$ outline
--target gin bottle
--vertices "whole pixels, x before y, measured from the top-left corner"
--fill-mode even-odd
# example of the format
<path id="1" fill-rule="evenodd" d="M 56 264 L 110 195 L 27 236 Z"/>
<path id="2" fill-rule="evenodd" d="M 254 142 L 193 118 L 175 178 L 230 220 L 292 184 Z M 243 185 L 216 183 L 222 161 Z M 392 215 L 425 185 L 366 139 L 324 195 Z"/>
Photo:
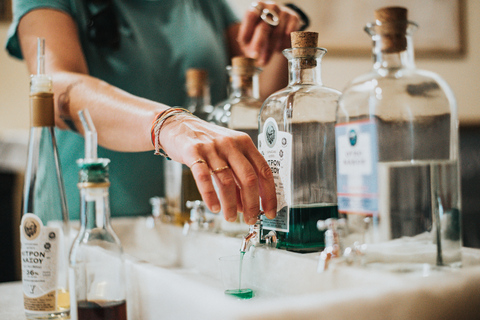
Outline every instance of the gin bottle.
<path id="1" fill-rule="evenodd" d="M 70 308 L 68 278 L 69 221 L 66 200 L 57 147 L 54 129 L 55 124 L 54 115 L 54 104 L 51 78 L 45 74 L 44 56 L 45 52 L 45 39 L 38 38 L 37 74 L 31 76 L 30 89 L 30 106 L 31 118 L 27 161 L 25 175 L 20 233 L 23 293 L 24 297 L 24 310 L 28 319 L 58 319 L 69 316 Z"/>
<path id="2" fill-rule="evenodd" d="M 407 10 L 400 7 L 386 7 L 375 11 L 376 22 L 368 25 L 365 30 L 373 39 L 373 68 L 370 72 L 355 79 L 347 86 L 339 100 L 336 130 L 338 193 L 339 212 L 346 214 L 348 223 L 349 243 L 363 244 L 366 263 L 378 263 L 385 266 L 401 269 L 430 266 L 459 266 L 461 262 L 460 188 L 458 166 L 458 124 L 455 97 L 445 81 L 435 73 L 415 69 L 412 35 L 417 28 L 416 24 L 407 20 Z"/>
<path id="3" fill-rule="evenodd" d="M 197 187 L 192 173 L 189 167 L 180 163 L 173 161 L 164 161 L 165 175 L 165 196 L 167 204 L 167 213 L 172 216 L 175 223 L 182 226 L 190 220 L 190 210 L 186 205 L 187 201 L 194 201 L 202 199 Z M 208 79 L 208 72 L 203 69 L 189 68 L 186 73 L 186 85 L 187 101 L 185 107 L 188 110 L 194 115 L 203 120 L 207 121 L 214 108 L 210 102 L 210 89 Z"/>
<path id="4" fill-rule="evenodd" d="M 255 59 L 239 56 L 232 59 L 232 65 L 227 67 L 229 78 L 229 97 L 215 106 L 214 110 L 210 116 L 209 121 L 218 125 L 247 133 L 251 138 L 256 145 L 258 138 L 258 116 L 262 103 L 259 99 L 259 88 L 258 75 L 261 70 L 255 66 Z"/>
<path id="5" fill-rule="evenodd" d="M 277 247 L 296 252 L 315 252 L 324 247 L 324 233 L 317 229 L 317 221 L 337 216 L 335 149 L 335 115 L 339 91 L 323 86 L 321 78 L 321 59 L 326 52 L 324 48 L 317 48 L 318 33 L 312 32 L 293 32 L 292 37 L 292 48 L 283 51 L 289 63 L 289 83 L 287 87 L 273 94 L 264 101 L 259 116 L 259 128 L 258 147 L 270 166 L 275 178 L 277 198 L 277 217 L 271 220 L 265 219 L 263 225 L 264 229 L 276 231 L 278 236 Z"/>

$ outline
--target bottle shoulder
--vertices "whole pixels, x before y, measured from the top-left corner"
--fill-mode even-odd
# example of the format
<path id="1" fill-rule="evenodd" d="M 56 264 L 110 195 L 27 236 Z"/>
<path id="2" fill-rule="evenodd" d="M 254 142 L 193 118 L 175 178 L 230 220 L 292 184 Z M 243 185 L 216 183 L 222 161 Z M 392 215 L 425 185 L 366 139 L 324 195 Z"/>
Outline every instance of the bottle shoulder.
<path id="1" fill-rule="evenodd" d="M 400 69 L 387 74 L 375 71 L 359 76 L 347 85 L 338 101 L 338 120 L 347 117 L 361 117 L 365 115 L 387 116 L 391 118 L 400 119 L 438 114 L 452 114 L 456 117 L 456 103 L 454 95 L 447 83 L 437 74 L 430 71 L 415 69 Z"/>

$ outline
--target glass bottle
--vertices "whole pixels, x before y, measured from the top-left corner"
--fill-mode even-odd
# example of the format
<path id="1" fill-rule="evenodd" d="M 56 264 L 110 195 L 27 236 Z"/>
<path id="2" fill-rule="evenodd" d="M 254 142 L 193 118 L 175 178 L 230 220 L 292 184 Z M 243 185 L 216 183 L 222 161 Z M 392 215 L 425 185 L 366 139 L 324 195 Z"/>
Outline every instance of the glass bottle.
<path id="1" fill-rule="evenodd" d="M 458 128 L 456 105 L 454 95 L 444 80 L 434 73 L 415 68 L 412 35 L 418 26 L 407 20 L 407 10 L 399 7 L 384 7 L 375 12 L 376 22 L 367 26 L 365 30 L 373 38 L 373 67 L 372 71 L 355 79 L 347 86 L 339 100 L 336 130 L 339 211 L 346 214 L 349 235 L 346 243 L 363 245 L 365 263 L 376 263 L 401 270 L 418 267 L 441 265 L 459 266 L 461 262 L 461 240 Z"/>
<path id="2" fill-rule="evenodd" d="M 190 219 L 190 209 L 186 207 L 186 201 L 202 200 L 192 173 L 189 167 L 180 163 L 173 161 L 164 161 L 165 175 L 165 196 L 167 204 L 167 213 L 172 216 L 175 223 L 179 225 L 185 225 Z M 185 108 L 199 118 L 206 121 L 213 110 L 213 107 L 210 102 L 210 89 L 208 81 L 208 72 L 203 69 L 189 68 L 186 73 L 186 90 L 188 99 Z"/>
<path id="3" fill-rule="evenodd" d="M 208 79 L 208 72 L 204 69 L 189 68 L 186 72 L 186 89 L 188 98 L 186 106 L 186 109 L 199 118 L 203 120 L 207 120 L 214 108 L 211 104 L 210 99 L 210 89 Z"/>
<path id="4" fill-rule="evenodd" d="M 54 129 L 55 124 L 54 115 L 54 104 L 51 78 L 45 74 L 45 39 L 39 37 L 37 52 L 37 74 L 31 76 L 30 89 L 30 101 L 31 123 L 26 170 L 25 175 L 20 233 L 23 292 L 24 296 L 24 310 L 28 319 L 58 319 L 69 316 L 70 308 L 68 278 L 69 221 L 64 187 Z"/>
<path id="5" fill-rule="evenodd" d="M 243 132 L 248 134 L 257 147 L 258 137 L 258 117 L 262 103 L 260 100 L 258 76 L 262 69 L 255 67 L 255 59 L 239 56 L 232 58 L 232 65 L 227 67 L 227 71 L 229 75 L 228 98 L 216 105 L 208 120 L 208 121 L 224 127 Z M 222 218 L 220 227 L 223 233 L 234 236 L 248 232 L 249 227 L 244 221 L 242 213 L 238 213 L 235 223 L 230 223 Z"/>
<path id="6" fill-rule="evenodd" d="M 77 162 L 80 168 L 78 186 L 80 190 L 80 229 L 70 251 L 70 265 L 69 274 L 72 291 L 71 300 L 72 312 L 72 319 L 85 320 L 127 320 L 126 305 L 126 277 L 122 245 L 110 224 L 109 188 L 110 184 L 108 170 L 109 159 L 96 157 L 96 133 L 88 113 L 80 114 L 85 131 L 85 159 L 79 159 Z"/>
<path id="7" fill-rule="evenodd" d="M 246 133 L 251 137 L 253 142 L 257 145 L 258 135 L 258 117 L 262 103 L 260 100 L 258 76 L 261 70 L 255 66 L 255 59 L 239 56 L 232 58 L 232 65 L 227 67 L 227 71 L 229 75 L 229 97 L 225 100 L 216 105 L 208 120 L 209 121 L 218 125 Z"/>
<path id="8" fill-rule="evenodd" d="M 324 232 L 317 230 L 317 221 L 337 216 L 336 178 L 334 125 L 337 102 L 340 92 L 323 86 L 321 78 L 321 59 L 327 50 L 317 47 L 318 34 L 314 32 L 293 32 L 292 37 L 292 48 L 283 51 L 289 62 L 289 85 L 267 98 L 261 109 L 259 119 L 259 149 L 269 164 L 274 175 L 277 197 L 277 217 L 272 220 L 264 219 L 264 229 L 277 231 L 278 236 L 277 247 L 298 252 L 315 252 L 324 247 Z"/>

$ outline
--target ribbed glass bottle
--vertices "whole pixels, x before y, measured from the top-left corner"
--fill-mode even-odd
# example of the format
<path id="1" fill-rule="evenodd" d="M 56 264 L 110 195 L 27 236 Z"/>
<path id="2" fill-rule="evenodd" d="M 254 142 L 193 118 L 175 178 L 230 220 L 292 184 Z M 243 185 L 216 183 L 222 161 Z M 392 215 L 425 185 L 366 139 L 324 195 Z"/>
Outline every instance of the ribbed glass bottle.
<path id="1" fill-rule="evenodd" d="M 314 32 L 293 32 L 292 37 L 292 48 L 283 51 L 289 62 L 289 83 L 287 87 L 273 94 L 264 101 L 259 118 L 259 135 L 258 148 L 269 164 L 274 175 L 277 195 L 277 217 L 272 220 L 264 219 L 264 229 L 277 231 L 278 236 L 278 247 L 297 252 L 315 252 L 324 247 L 324 232 L 317 230 L 317 221 L 337 216 L 335 149 L 334 125 L 337 102 L 340 92 L 324 86 L 321 79 L 321 59 L 327 50 L 317 47 L 318 34 Z"/>
<path id="2" fill-rule="evenodd" d="M 388 7 L 375 11 L 376 22 L 367 26 L 365 30 L 372 37 L 374 62 L 372 71 L 357 78 L 348 85 L 339 100 L 336 129 L 339 211 L 346 214 L 348 225 L 348 243 L 366 244 L 364 262 L 381 264 L 401 270 L 419 267 L 442 265 L 457 266 L 461 264 L 461 239 L 458 127 L 456 104 L 453 93 L 444 80 L 434 73 L 416 69 L 411 35 L 417 28 L 416 24 L 408 21 L 406 8 Z"/>
<path id="3" fill-rule="evenodd" d="M 109 187 L 108 168 L 109 159 L 81 159 L 77 161 L 80 168 L 79 175 L 79 185 L 81 202 L 80 213 L 80 230 L 72 246 L 70 254 L 70 268 L 69 273 L 72 292 L 71 297 L 72 319 L 85 320 L 99 319 L 106 320 L 127 320 L 126 301 L 126 273 L 122 246 L 110 223 Z"/>
<path id="4" fill-rule="evenodd" d="M 39 39 L 38 46 L 38 63 L 37 74 L 31 76 L 30 91 L 30 101 L 31 123 L 24 186 L 21 224 L 20 231 L 22 274 L 25 313 L 28 319 L 57 319 L 68 317 L 70 309 L 68 278 L 68 251 L 70 247 L 69 236 L 69 218 L 54 129 L 54 104 L 51 78 L 45 74 L 44 63 L 45 39 Z"/>

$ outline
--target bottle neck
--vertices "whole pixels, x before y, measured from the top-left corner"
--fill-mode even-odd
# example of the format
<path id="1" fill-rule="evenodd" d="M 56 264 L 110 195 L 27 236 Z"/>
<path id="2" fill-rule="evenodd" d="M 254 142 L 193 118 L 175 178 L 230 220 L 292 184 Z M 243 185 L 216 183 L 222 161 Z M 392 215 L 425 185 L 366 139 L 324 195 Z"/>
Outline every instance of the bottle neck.
<path id="1" fill-rule="evenodd" d="M 80 192 L 81 198 L 81 208 L 80 217 L 81 227 L 87 230 L 96 229 L 106 229 L 110 227 L 110 217 L 109 194 L 108 186 L 104 186 L 102 187 L 97 187 L 81 188 Z"/>
<path id="2" fill-rule="evenodd" d="M 415 69 L 414 54 L 414 48 L 412 34 L 416 29 L 416 24 L 405 22 L 403 30 L 398 31 L 398 25 L 368 26 L 365 30 L 372 36 L 373 44 L 373 61 L 374 59 L 373 69 L 381 73 L 390 73 L 402 69 Z"/>
<path id="3" fill-rule="evenodd" d="M 325 49 L 319 48 L 294 48 L 290 49 L 284 50 L 284 55 L 288 58 L 289 72 L 289 86 L 300 85 L 323 85 L 321 77 L 321 60 L 326 51 Z"/>
<path id="4" fill-rule="evenodd" d="M 228 69 L 230 77 L 229 90 L 229 94 L 230 98 L 253 98 L 258 99 L 260 98 L 259 89 L 258 70 L 246 70 L 236 67 L 238 68 L 232 68 Z"/>

